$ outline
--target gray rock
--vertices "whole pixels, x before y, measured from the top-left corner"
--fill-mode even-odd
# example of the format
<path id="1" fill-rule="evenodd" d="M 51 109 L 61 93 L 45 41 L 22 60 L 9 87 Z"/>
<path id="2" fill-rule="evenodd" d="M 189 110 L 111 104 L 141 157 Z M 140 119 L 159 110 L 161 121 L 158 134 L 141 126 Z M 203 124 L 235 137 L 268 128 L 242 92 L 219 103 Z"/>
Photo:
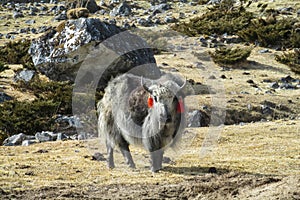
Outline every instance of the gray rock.
<path id="1" fill-rule="evenodd" d="M 22 133 L 18 134 L 17 134 L 5 139 L 3 143 L 4 146 L 14 146 L 21 145 L 24 140 L 32 140 L 36 138 L 34 136 L 30 136 Z"/>
<path id="2" fill-rule="evenodd" d="M 108 80 L 117 75 L 123 73 L 130 71 L 132 73 L 144 76 L 150 78 L 155 78 L 159 77 L 161 73 L 158 68 L 152 51 L 143 39 L 127 31 L 122 30 L 117 26 L 100 21 L 100 19 L 88 18 L 81 18 L 79 19 L 66 21 L 64 29 L 58 33 L 53 29 L 46 34 L 32 41 L 29 52 L 32 57 L 34 64 L 39 71 L 53 80 L 60 81 L 74 81 L 77 75 L 77 71 L 81 66 L 83 62 L 88 66 L 91 61 L 93 72 L 86 71 L 84 76 L 77 80 L 81 83 L 90 83 L 96 79 L 98 84 L 98 88 L 103 89 L 106 85 Z M 93 73 L 97 70 L 103 72 L 100 81 L 98 81 L 99 75 Z M 94 63 L 96 62 L 102 62 L 101 66 Z M 107 67 L 101 60 L 107 61 Z"/>
<path id="3" fill-rule="evenodd" d="M 29 145 L 37 143 L 37 141 L 35 140 L 25 140 L 22 142 L 22 146 L 29 146 Z"/>
<path id="4" fill-rule="evenodd" d="M 270 83 L 269 87 L 274 89 L 278 89 L 279 88 L 279 84 L 277 82 L 274 82 Z"/>
<path id="5" fill-rule="evenodd" d="M 57 139 L 57 134 L 54 133 L 49 131 L 44 131 L 40 132 L 37 132 L 35 135 L 35 140 L 36 138 L 39 142 L 43 142 L 54 141 Z"/>
<path id="6" fill-rule="evenodd" d="M 168 23 L 175 23 L 176 22 L 176 18 L 172 16 L 166 16 L 164 19 L 165 22 Z"/>
<path id="7" fill-rule="evenodd" d="M 13 18 L 15 19 L 19 18 L 23 18 L 24 16 L 22 12 L 15 11 L 17 12 L 13 12 Z"/>
<path id="8" fill-rule="evenodd" d="M 195 110 L 193 111 L 188 113 L 187 122 L 187 127 L 201 127 L 201 118 L 202 116 L 200 111 L 199 110 Z"/>
<path id="9" fill-rule="evenodd" d="M 131 8 L 126 2 L 122 2 L 121 4 L 113 9 L 110 14 L 112 16 L 128 16 L 132 14 Z"/>
<path id="10" fill-rule="evenodd" d="M 63 20 L 67 20 L 67 15 L 64 13 L 60 13 L 59 15 L 55 16 L 54 20 L 60 21 Z"/>
<path id="11" fill-rule="evenodd" d="M 7 93 L 1 92 L 0 93 L 0 103 L 2 103 L 6 101 L 12 100 L 13 98 L 6 94 Z"/>
<path id="12" fill-rule="evenodd" d="M 268 53 L 271 52 L 267 49 L 264 49 L 257 51 L 262 54 L 264 53 Z"/>
<path id="13" fill-rule="evenodd" d="M 162 13 L 172 8 L 171 7 L 169 4 L 165 3 L 161 3 L 161 4 L 150 7 L 152 8 L 149 9 L 153 11 L 153 14 Z"/>
<path id="14" fill-rule="evenodd" d="M 288 83 L 282 83 L 281 85 L 280 83 L 280 87 L 279 85 L 280 89 L 290 89 L 291 90 L 296 89 L 296 86 L 292 85 L 294 84 Z"/>
<path id="15" fill-rule="evenodd" d="M 35 23 L 37 22 L 33 19 L 29 20 L 26 20 L 25 22 L 26 24 L 30 24 L 30 25 Z"/>
<path id="16" fill-rule="evenodd" d="M 63 133 L 57 133 L 57 141 L 66 140 L 70 137 L 67 136 Z"/>
<path id="17" fill-rule="evenodd" d="M 80 7 L 84 7 L 88 9 L 90 13 L 94 13 L 98 11 L 100 8 L 97 4 L 95 0 L 83 0 L 81 1 L 80 2 Z M 77 2 L 78 1 L 71 1 L 67 4 L 67 8 L 69 9 L 73 8 L 77 8 L 78 7 Z"/>
<path id="18" fill-rule="evenodd" d="M 16 82 L 21 80 L 26 82 L 26 83 L 30 81 L 34 76 L 35 75 L 35 71 L 34 70 L 30 70 L 24 69 L 24 70 L 17 72 L 14 78 L 15 83 Z"/>

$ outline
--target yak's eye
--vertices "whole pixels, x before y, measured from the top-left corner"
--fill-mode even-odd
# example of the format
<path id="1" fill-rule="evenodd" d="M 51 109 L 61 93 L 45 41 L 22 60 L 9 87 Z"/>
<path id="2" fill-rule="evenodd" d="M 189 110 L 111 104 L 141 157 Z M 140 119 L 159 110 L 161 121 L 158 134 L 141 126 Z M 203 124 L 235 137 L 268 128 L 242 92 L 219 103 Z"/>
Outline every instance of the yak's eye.
<path id="1" fill-rule="evenodd" d="M 154 98 L 155 102 L 157 102 L 157 97 L 155 95 Z"/>

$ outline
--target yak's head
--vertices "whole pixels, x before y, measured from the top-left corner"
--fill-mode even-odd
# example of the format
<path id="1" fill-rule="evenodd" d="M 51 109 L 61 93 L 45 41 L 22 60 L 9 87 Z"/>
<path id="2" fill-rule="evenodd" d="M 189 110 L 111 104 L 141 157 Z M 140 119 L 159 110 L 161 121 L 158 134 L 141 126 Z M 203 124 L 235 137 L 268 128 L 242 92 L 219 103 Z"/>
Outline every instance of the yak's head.
<path id="1" fill-rule="evenodd" d="M 149 86 L 143 82 L 143 79 L 141 79 L 141 83 L 143 87 L 148 93 L 148 101 L 149 115 L 151 115 L 151 123 L 158 123 L 160 128 L 167 123 L 171 123 L 175 121 L 176 117 L 184 113 L 184 102 L 183 98 L 184 98 L 182 90 L 185 87 L 186 81 L 181 85 L 179 85 L 174 81 L 168 80 L 164 82 L 159 82 L 153 83 Z"/>

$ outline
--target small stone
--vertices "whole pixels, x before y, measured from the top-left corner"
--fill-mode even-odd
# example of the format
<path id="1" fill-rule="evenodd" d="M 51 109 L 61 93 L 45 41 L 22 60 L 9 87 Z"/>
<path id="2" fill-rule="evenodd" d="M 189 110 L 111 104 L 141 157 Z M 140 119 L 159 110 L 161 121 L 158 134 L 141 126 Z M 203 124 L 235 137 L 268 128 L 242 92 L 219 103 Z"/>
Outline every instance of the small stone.
<path id="1" fill-rule="evenodd" d="M 27 83 L 28 82 L 34 77 L 35 73 L 35 71 L 33 70 L 29 70 L 25 69 L 21 71 L 16 73 L 15 78 L 14 76 L 14 81 L 16 82 L 21 80 Z"/>
<path id="2" fill-rule="evenodd" d="M 254 84 L 254 81 L 250 79 L 251 80 L 247 80 L 247 83 L 252 84 Z"/>
<path id="3" fill-rule="evenodd" d="M 101 161 L 106 161 L 106 160 L 103 155 L 104 154 L 102 154 L 98 152 L 96 153 L 92 156 L 92 160 Z"/>
<path id="4" fill-rule="evenodd" d="M 24 16 L 22 12 L 14 12 L 13 15 L 14 20 L 15 19 L 19 18 L 23 18 Z"/>
<path id="5" fill-rule="evenodd" d="M 12 100 L 13 98 L 6 94 L 7 93 L 1 92 L 0 93 L 0 103 L 2 103 L 6 101 Z"/>
<path id="6" fill-rule="evenodd" d="M 215 167 L 211 167 L 208 169 L 208 173 L 215 173 L 213 174 L 217 173 L 217 169 Z"/>
<path id="7" fill-rule="evenodd" d="M 224 75 L 221 75 L 220 78 L 224 79 L 228 78 Z"/>
<path id="8" fill-rule="evenodd" d="M 258 51 L 260 53 L 267 53 L 271 52 L 267 49 L 263 49 Z"/>
<path id="9" fill-rule="evenodd" d="M 273 82 L 269 84 L 269 87 L 274 89 L 278 89 L 279 88 L 279 84 L 277 82 Z"/>

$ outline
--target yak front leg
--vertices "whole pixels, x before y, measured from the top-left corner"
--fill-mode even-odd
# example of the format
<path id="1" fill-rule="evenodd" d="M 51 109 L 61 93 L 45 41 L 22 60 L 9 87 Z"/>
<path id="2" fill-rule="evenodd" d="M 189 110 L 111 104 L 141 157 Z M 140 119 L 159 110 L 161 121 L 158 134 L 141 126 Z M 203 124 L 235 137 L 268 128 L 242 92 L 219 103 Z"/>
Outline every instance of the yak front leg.
<path id="1" fill-rule="evenodd" d="M 108 168 L 112 169 L 113 168 L 115 167 L 114 162 L 113 150 L 114 150 L 112 146 L 109 141 L 106 141 L 107 153 L 108 154 L 107 163 Z"/>
<path id="2" fill-rule="evenodd" d="M 162 167 L 163 153 L 164 153 L 162 149 L 160 149 L 153 152 L 150 152 L 151 160 L 151 171 L 153 172 L 157 172 L 162 169 Z"/>

